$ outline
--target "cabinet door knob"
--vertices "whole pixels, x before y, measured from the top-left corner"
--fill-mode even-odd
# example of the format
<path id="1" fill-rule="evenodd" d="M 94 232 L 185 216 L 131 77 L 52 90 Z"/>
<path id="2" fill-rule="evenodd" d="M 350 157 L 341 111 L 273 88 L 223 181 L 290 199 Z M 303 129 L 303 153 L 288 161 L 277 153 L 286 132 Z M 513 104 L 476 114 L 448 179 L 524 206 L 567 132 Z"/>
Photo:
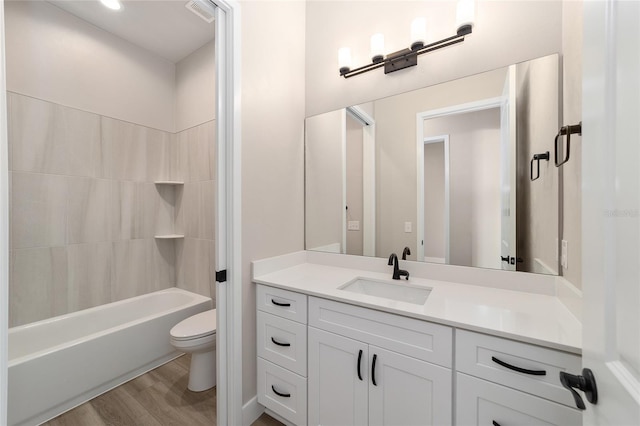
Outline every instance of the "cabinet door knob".
<path id="1" fill-rule="evenodd" d="M 363 351 L 361 350 L 359 350 L 358 360 L 357 367 L 357 371 L 359 380 L 362 381 L 361 368 L 361 361 L 363 353 Z"/>
<path id="2" fill-rule="evenodd" d="M 271 386 L 274 393 L 279 396 L 282 397 L 288 398 L 291 397 L 291 394 L 286 394 L 278 392 L 273 385 Z"/>
<path id="3" fill-rule="evenodd" d="M 522 373 L 531 375 L 535 375 L 542 376 L 546 375 L 546 371 L 544 370 L 532 370 L 526 369 L 509 364 L 495 357 L 491 357 L 492 361 L 506 368 Z"/>
<path id="4" fill-rule="evenodd" d="M 277 341 L 272 337 L 271 336 L 271 341 L 275 344 L 279 346 L 286 347 L 288 347 L 292 345 L 289 343 L 282 343 Z"/>
<path id="5" fill-rule="evenodd" d="M 377 385 L 375 377 L 375 368 L 376 364 L 377 356 L 376 354 L 373 355 L 372 368 L 372 382 L 374 386 L 378 386 Z"/>

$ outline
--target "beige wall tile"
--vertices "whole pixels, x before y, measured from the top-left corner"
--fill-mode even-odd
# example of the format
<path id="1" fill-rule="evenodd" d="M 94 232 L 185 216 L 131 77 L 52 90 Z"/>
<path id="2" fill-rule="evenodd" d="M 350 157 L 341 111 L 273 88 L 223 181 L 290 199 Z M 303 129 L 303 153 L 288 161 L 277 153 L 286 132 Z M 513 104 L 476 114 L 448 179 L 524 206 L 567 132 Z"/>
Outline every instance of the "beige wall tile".
<path id="1" fill-rule="evenodd" d="M 147 181 L 147 138 L 148 128 L 118 120 L 102 117 L 102 140 L 107 153 L 107 176 L 112 179 L 142 182 Z"/>
<path id="2" fill-rule="evenodd" d="M 174 223 L 175 217 L 176 187 L 167 185 L 156 185 L 152 183 L 148 183 L 141 186 L 142 201 L 144 205 L 143 224 L 143 238 L 152 238 L 157 235 L 174 233 L 175 229 Z"/>
<path id="3" fill-rule="evenodd" d="M 67 296 L 68 311 L 73 312 L 111 302 L 111 288 L 112 256 L 111 243 L 105 242 L 94 244 L 75 244 L 67 247 L 67 269 L 68 273 Z"/>
<path id="4" fill-rule="evenodd" d="M 143 238 L 144 199 L 143 195 L 144 189 L 144 183 L 133 182 L 129 181 L 110 181 L 110 193 L 109 220 L 111 232 L 111 239 L 115 241 L 120 240 Z"/>
<path id="5" fill-rule="evenodd" d="M 110 199 L 110 182 L 104 179 L 82 178 L 69 178 L 68 203 L 68 236 L 67 240 L 68 244 L 72 244 L 107 241 L 110 239 L 109 213 Z"/>
<path id="6" fill-rule="evenodd" d="M 146 293 L 148 280 L 147 253 L 148 240 L 139 239 L 137 240 L 117 241 L 112 243 L 112 301 L 116 301 L 132 297 Z"/>
<path id="7" fill-rule="evenodd" d="M 12 249 L 17 249 L 33 247 L 61 246 L 66 244 L 68 178 L 62 176 L 17 172 L 12 172 L 11 203 L 11 217 Z"/>

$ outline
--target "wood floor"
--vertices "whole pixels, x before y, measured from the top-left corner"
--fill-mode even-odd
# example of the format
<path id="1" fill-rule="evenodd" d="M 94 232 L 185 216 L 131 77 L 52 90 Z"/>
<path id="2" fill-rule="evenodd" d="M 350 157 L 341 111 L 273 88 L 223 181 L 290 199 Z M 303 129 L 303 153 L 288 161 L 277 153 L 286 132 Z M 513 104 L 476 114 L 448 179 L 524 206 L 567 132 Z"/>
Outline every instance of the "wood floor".
<path id="1" fill-rule="evenodd" d="M 192 392 L 187 389 L 190 355 L 185 355 L 122 385 L 45 423 L 46 426 L 184 426 L 216 426 L 216 388 L 203 392 Z M 264 414 L 251 426 L 279 426 L 281 423 Z"/>

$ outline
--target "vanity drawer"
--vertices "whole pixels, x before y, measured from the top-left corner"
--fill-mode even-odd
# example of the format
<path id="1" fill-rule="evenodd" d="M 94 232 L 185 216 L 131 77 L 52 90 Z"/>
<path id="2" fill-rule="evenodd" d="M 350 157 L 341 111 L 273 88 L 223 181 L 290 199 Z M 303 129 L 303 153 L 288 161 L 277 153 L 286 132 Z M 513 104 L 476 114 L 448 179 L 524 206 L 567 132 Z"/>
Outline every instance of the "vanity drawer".
<path id="1" fill-rule="evenodd" d="M 307 423 L 307 380 L 304 378 L 270 362 L 258 357 L 258 402 L 282 417 L 287 420 L 297 425 L 303 425 Z"/>
<path id="2" fill-rule="evenodd" d="M 307 373 L 307 329 L 306 325 L 292 321 L 263 312 L 259 311 L 257 315 L 257 339 L 258 345 L 257 352 L 258 356 L 263 358 L 298 374 L 306 377 Z"/>
<path id="3" fill-rule="evenodd" d="M 457 392 L 456 407 L 456 426 L 497 425 L 501 426 L 518 425 L 543 425 L 582 426 L 582 415 L 580 411 L 531 395 L 460 373 L 456 373 L 456 383 Z"/>
<path id="4" fill-rule="evenodd" d="M 570 392 L 563 388 L 559 380 L 559 373 L 563 371 L 573 374 L 578 374 L 581 370 L 581 358 L 576 355 L 515 341 L 462 330 L 456 330 L 456 367 L 458 371 L 462 372 L 564 404 L 570 407 L 576 407 Z M 526 370 L 516 371 L 508 366 Z M 540 375 L 532 374 L 537 371 Z"/>
<path id="5" fill-rule="evenodd" d="M 309 325 L 324 330 L 419 359 L 450 368 L 452 364 L 452 328 L 419 320 L 370 309 L 313 297 L 309 297 Z"/>
<path id="6" fill-rule="evenodd" d="M 266 286 L 262 285 L 257 285 L 257 309 L 265 312 L 301 323 L 307 324 L 307 296 L 303 294 Z"/>

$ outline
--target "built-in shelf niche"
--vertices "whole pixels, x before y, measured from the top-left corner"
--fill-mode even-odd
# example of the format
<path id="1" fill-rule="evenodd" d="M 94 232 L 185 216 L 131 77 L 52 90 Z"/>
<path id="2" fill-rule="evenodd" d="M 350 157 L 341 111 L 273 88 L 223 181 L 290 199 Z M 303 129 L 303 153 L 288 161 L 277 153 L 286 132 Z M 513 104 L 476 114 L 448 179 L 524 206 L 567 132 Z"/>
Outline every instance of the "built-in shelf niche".
<path id="1" fill-rule="evenodd" d="M 172 188 L 171 190 L 174 194 L 173 199 L 176 200 L 175 192 L 181 191 L 184 186 L 184 181 L 168 180 L 157 180 L 153 184 L 163 187 L 168 187 Z M 184 234 L 176 233 L 177 230 L 175 224 L 175 215 L 173 219 L 174 222 L 172 227 L 173 233 L 161 234 L 155 235 L 154 238 L 160 240 L 176 240 L 185 238 Z"/>

